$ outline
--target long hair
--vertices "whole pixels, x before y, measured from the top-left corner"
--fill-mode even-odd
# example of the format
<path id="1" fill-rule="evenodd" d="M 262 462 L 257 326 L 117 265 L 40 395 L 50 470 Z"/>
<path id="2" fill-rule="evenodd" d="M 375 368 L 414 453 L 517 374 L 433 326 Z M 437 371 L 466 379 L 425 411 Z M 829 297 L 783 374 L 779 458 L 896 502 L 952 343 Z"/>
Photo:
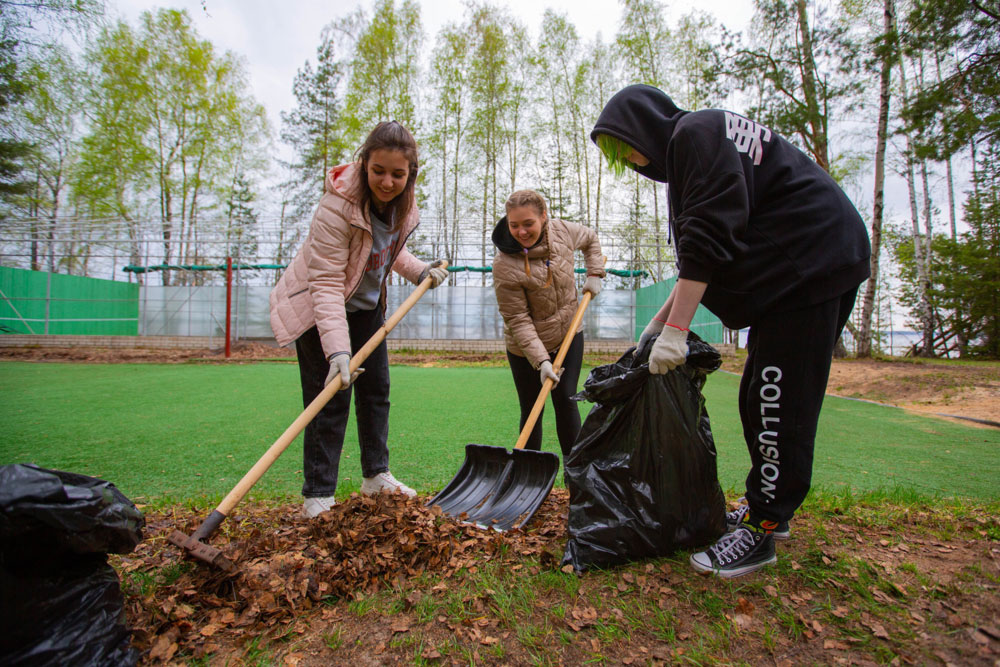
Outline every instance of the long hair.
<path id="1" fill-rule="evenodd" d="M 412 134 L 402 125 L 396 121 L 384 121 L 375 126 L 359 149 L 355 152 L 355 159 L 360 165 L 360 176 L 357 180 L 351 194 L 360 207 L 364 219 L 370 224 L 369 212 L 373 197 L 368 181 L 368 162 L 373 151 L 382 149 L 400 151 L 409 162 L 409 172 L 407 182 L 402 192 L 386 204 L 383 214 L 383 219 L 395 232 L 399 229 L 414 205 L 415 201 L 415 184 L 418 173 L 418 147 Z"/>

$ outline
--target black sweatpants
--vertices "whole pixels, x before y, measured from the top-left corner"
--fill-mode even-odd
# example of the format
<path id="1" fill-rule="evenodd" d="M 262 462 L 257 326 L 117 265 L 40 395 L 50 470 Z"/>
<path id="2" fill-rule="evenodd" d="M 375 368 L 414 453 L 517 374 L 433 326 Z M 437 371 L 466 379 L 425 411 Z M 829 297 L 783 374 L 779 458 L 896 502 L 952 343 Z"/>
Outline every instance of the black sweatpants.
<path id="1" fill-rule="evenodd" d="M 746 497 L 753 517 L 778 522 L 788 521 L 803 501 L 810 487 L 816 430 L 829 375 L 834 347 L 854 305 L 857 292 L 856 288 L 841 296 L 819 304 L 788 312 L 769 314 L 750 327 L 747 347 L 748 353 L 739 390 L 740 415 L 752 465 L 746 481 Z"/>
<path id="2" fill-rule="evenodd" d="M 555 412 L 556 428 L 561 451 L 565 457 L 570 451 L 579 433 L 581 426 L 581 420 L 577 403 L 569 399 L 577 392 L 577 387 L 582 364 L 584 341 L 583 333 L 579 332 L 573 339 L 564 359 L 559 383 L 553 388 L 550 395 Z M 508 351 L 507 356 L 513 375 L 521 411 L 519 428 L 523 429 L 533 406 L 541 391 L 542 385 L 540 374 L 525 357 L 515 355 Z M 525 445 L 524 449 L 536 451 L 541 449 L 543 409 Z M 556 353 L 552 353 L 549 360 L 554 361 Z"/>

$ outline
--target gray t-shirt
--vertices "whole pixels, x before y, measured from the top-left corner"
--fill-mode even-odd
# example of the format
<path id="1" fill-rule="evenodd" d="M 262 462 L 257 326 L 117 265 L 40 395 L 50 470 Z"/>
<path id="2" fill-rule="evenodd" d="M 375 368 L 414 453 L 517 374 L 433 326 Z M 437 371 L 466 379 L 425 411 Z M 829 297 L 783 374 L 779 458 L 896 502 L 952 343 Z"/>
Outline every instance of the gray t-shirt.
<path id="1" fill-rule="evenodd" d="M 394 253 L 399 237 L 399 232 L 390 232 L 390 227 L 378 217 L 374 209 L 370 209 L 370 214 L 373 242 L 370 256 L 366 265 L 364 275 L 357 289 L 346 305 L 346 311 L 351 312 L 362 310 L 372 310 L 377 306 L 381 292 L 381 286 L 389 266 L 389 262 Z"/>

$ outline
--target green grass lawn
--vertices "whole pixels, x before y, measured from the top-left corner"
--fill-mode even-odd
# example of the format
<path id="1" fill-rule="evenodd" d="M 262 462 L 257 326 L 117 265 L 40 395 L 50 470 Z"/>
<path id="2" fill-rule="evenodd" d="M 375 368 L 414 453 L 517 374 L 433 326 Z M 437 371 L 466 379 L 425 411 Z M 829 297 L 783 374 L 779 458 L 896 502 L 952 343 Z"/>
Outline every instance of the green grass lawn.
<path id="1" fill-rule="evenodd" d="M 158 504 L 179 501 L 210 505 L 223 497 L 302 410 L 297 367 L 293 364 L 196 365 L 107 365 L 1 362 L 0 464 L 27 462 L 111 480 L 134 501 Z M 828 396 L 820 425 L 814 469 L 814 485 L 828 491 L 906 490 L 929 496 L 952 496 L 994 500 L 1000 497 L 1000 431 L 975 428 L 908 414 L 898 409 Z M 390 466 L 395 475 L 424 494 L 442 489 L 459 469 L 467 442 L 512 448 L 518 434 L 518 407 L 513 382 L 507 368 L 423 368 L 400 366 L 392 368 L 392 408 L 390 420 Z M 735 405 L 738 377 L 720 372 L 710 376 L 705 391 L 719 455 L 719 478 L 726 491 L 740 491 L 749 462 Z M 257 497 L 295 497 L 300 492 L 302 467 L 300 438 L 293 443 L 250 493 Z M 357 490 L 361 481 L 356 431 L 352 415 L 342 458 L 338 496 Z M 558 453 L 551 405 L 544 416 L 544 449 Z M 585 417 L 591 406 L 583 402 L 581 412 Z"/>

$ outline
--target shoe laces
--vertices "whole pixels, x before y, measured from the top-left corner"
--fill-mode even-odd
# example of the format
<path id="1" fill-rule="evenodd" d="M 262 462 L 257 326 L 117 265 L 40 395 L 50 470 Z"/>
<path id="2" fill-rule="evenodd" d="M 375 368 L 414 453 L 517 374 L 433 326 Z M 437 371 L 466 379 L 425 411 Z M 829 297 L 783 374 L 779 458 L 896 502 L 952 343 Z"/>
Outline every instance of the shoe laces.
<path id="1" fill-rule="evenodd" d="M 731 533 L 724 535 L 710 548 L 711 552 L 715 554 L 717 560 L 725 562 L 731 562 L 744 556 L 754 545 L 756 541 L 751 530 L 745 527 L 740 527 Z"/>
<path id="2" fill-rule="evenodd" d="M 728 523 L 735 524 L 741 524 L 749 512 L 749 505 L 741 505 L 736 509 L 727 513 L 726 518 Z"/>

